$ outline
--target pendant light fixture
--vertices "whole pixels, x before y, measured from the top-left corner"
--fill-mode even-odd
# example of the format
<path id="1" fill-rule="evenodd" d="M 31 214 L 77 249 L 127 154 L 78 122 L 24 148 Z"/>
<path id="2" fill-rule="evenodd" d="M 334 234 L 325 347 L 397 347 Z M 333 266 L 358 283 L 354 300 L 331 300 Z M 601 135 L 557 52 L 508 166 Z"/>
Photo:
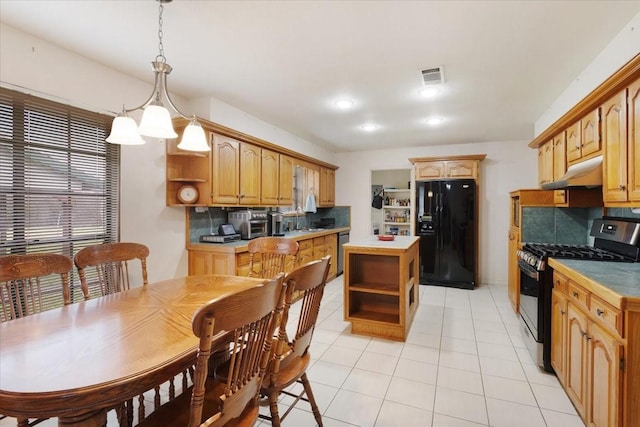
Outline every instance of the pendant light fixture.
<path id="1" fill-rule="evenodd" d="M 178 136 L 173 127 L 169 110 L 165 107 L 165 103 L 175 111 L 181 117 L 191 121 L 184 131 L 181 141 L 178 145 L 179 149 L 191 151 L 209 151 L 209 146 L 204 132 L 195 115 L 189 117 L 183 114 L 174 104 L 169 95 L 167 87 L 167 77 L 173 69 L 167 62 L 164 56 L 162 18 L 164 3 L 168 3 L 173 0 L 157 0 L 159 4 L 159 28 L 158 32 L 159 48 L 159 53 L 151 64 L 155 75 L 155 79 L 153 91 L 149 98 L 141 105 L 132 109 L 126 109 L 124 105 L 122 111 L 113 121 L 111 132 L 106 141 L 110 143 L 125 145 L 138 145 L 146 143 L 141 136 L 157 138 L 172 139 Z M 139 127 L 127 113 L 141 109 L 144 111 Z"/>

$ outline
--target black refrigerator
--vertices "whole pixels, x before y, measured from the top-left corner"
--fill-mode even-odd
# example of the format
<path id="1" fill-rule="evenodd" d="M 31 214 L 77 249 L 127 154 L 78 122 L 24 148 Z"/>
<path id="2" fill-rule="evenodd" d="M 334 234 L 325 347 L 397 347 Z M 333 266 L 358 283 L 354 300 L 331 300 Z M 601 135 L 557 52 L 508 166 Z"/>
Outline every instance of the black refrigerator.
<path id="1" fill-rule="evenodd" d="M 476 185 L 474 180 L 457 180 L 429 181 L 416 182 L 416 236 L 420 236 L 420 284 L 428 284 L 473 289 L 476 281 L 476 217 Z"/>

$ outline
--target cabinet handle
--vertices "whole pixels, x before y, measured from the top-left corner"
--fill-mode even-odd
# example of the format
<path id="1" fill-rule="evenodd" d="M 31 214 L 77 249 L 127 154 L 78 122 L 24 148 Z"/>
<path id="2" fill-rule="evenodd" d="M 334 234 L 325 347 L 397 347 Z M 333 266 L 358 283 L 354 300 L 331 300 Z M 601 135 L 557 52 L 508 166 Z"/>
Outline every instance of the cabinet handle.
<path id="1" fill-rule="evenodd" d="M 598 316 L 602 316 L 604 313 L 604 311 L 600 309 L 597 309 L 596 312 Z"/>
<path id="2" fill-rule="evenodd" d="M 565 315 L 566 312 L 564 310 L 560 310 L 561 315 Z"/>
<path id="3" fill-rule="evenodd" d="M 575 144 L 576 149 L 580 149 L 580 144 L 578 143 Z"/>
<path id="4" fill-rule="evenodd" d="M 574 298 L 578 298 L 579 296 L 579 294 L 578 293 L 574 291 L 572 294 Z"/>
<path id="5" fill-rule="evenodd" d="M 619 190 L 624 191 L 626 188 L 626 186 L 621 184 L 621 185 L 618 186 Z"/>
<path id="6" fill-rule="evenodd" d="M 586 340 L 588 341 L 592 339 L 593 338 L 589 336 L 589 335 L 585 333 L 584 335 Z"/>

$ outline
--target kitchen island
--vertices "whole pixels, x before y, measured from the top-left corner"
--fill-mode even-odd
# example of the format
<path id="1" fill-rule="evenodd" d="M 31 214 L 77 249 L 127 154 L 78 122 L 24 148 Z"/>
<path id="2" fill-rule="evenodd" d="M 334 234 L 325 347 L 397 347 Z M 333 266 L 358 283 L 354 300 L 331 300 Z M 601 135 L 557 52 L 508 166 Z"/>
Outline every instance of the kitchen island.
<path id="1" fill-rule="evenodd" d="M 419 274 L 419 237 L 411 236 L 397 236 L 391 241 L 382 241 L 376 236 L 371 236 L 344 245 L 344 319 L 352 323 L 351 332 L 401 341 L 405 341 L 415 314 L 419 300 L 418 278 Z"/>

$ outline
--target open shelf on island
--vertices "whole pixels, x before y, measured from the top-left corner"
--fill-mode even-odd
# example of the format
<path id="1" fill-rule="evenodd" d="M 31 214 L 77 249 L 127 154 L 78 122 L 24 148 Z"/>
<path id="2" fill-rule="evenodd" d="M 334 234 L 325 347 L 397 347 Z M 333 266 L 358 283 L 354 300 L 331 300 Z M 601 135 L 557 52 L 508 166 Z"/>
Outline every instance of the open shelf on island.
<path id="1" fill-rule="evenodd" d="M 348 243 L 343 246 L 345 253 L 344 284 L 345 300 L 345 320 L 352 323 L 352 333 L 369 335 L 404 341 L 407 335 L 418 305 L 419 294 L 416 279 L 418 275 L 418 237 L 399 236 L 392 242 L 379 242 L 375 236 L 371 236 L 363 242 Z"/>

